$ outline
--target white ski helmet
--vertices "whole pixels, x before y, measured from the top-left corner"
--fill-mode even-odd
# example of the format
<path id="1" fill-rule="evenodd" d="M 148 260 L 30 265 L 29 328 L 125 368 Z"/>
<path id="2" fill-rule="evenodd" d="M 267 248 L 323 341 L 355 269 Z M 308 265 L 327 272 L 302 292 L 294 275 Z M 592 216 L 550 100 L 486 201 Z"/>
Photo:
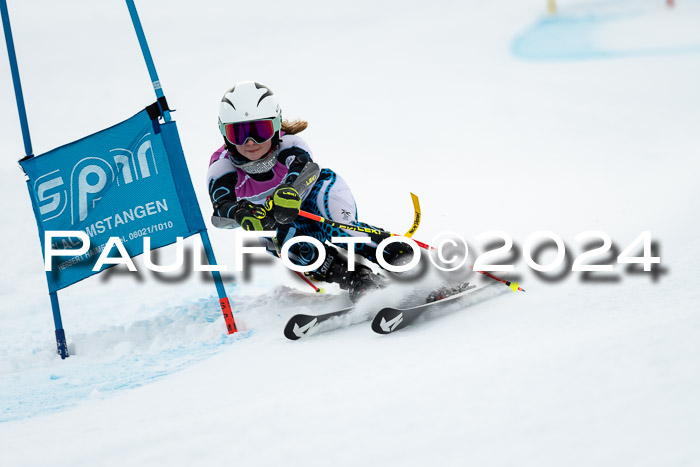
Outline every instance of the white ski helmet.
<path id="1" fill-rule="evenodd" d="M 272 90 L 263 84 L 251 81 L 237 83 L 222 96 L 219 111 L 219 126 L 221 134 L 226 140 L 226 125 L 236 123 L 260 120 L 272 120 L 275 134 L 279 139 L 282 119 L 280 105 Z"/>

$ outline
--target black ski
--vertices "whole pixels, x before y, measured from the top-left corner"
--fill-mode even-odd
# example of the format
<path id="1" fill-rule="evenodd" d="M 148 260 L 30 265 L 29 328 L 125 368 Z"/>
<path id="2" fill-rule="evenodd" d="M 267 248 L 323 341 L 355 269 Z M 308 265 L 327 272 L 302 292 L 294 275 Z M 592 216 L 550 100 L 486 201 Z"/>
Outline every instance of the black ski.
<path id="1" fill-rule="evenodd" d="M 296 340 L 309 335 L 332 330 L 365 321 L 372 317 L 371 313 L 350 317 L 350 313 L 356 308 L 352 306 L 340 310 L 318 315 L 297 314 L 291 317 L 285 326 L 284 335 L 291 340 Z M 380 311 L 378 316 L 384 313 L 384 322 L 375 318 L 378 328 L 382 330 L 382 326 L 392 332 L 405 326 L 414 320 L 432 305 L 443 304 L 463 296 L 477 287 L 466 282 L 453 287 L 444 287 L 434 290 L 425 300 L 433 302 L 412 307 L 402 308 L 384 308 Z M 337 318 L 333 323 L 327 322 L 333 318 Z M 394 317 L 390 315 L 391 311 L 395 311 Z M 412 299 L 404 302 L 411 303 Z M 374 322 L 372 328 L 376 330 Z M 400 312 L 402 316 L 397 319 Z M 389 333 L 387 332 L 376 331 L 381 333 Z"/>
<path id="2" fill-rule="evenodd" d="M 322 323 L 327 320 L 345 315 L 353 310 L 354 306 L 343 309 L 319 315 L 313 315 L 299 314 L 292 316 L 285 326 L 284 333 L 285 337 L 291 340 L 296 340 L 306 336 L 317 331 L 317 327 Z"/>
<path id="3" fill-rule="evenodd" d="M 373 321 L 371 326 L 373 331 L 380 334 L 388 334 L 405 327 L 412 323 L 425 312 L 431 310 L 468 295 L 476 286 L 466 282 L 454 287 L 447 287 L 439 289 L 430 294 L 426 303 L 417 306 L 406 308 L 396 308 L 388 307 L 384 308 L 378 312 Z"/>
<path id="4" fill-rule="evenodd" d="M 296 340 L 309 335 L 330 331 L 335 329 L 342 328 L 370 320 L 373 316 L 374 310 L 369 310 L 365 307 L 351 306 L 337 311 L 316 315 L 298 314 L 291 317 L 284 328 L 284 336 L 291 340 Z M 410 295 L 407 302 L 406 297 L 402 301 L 403 304 L 411 303 Z"/>

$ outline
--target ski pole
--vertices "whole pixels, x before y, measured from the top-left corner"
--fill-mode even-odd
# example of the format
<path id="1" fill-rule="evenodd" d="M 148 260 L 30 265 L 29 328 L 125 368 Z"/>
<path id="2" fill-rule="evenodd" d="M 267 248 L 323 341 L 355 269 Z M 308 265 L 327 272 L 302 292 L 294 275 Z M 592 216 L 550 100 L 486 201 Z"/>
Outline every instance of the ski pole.
<path id="1" fill-rule="evenodd" d="M 518 282 L 513 282 L 507 281 L 490 273 L 486 271 L 475 271 L 504 284 L 513 290 L 514 292 L 517 291 L 525 292 L 525 290 L 520 287 Z M 470 268 L 474 270 L 472 265 Z"/>
<path id="2" fill-rule="evenodd" d="M 375 228 L 363 227 L 339 222 L 327 219 L 312 213 L 301 210 L 298 215 L 318 222 L 327 224 L 333 227 L 340 228 L 347 230 L 366 233 L 374 240 L 379 238 L 379 241 L 392 236 L 400 236 L 400 235 L 380 230 Z M 424 243 L 414 239 L 411 239 L 422 248 L 429 250 L 430 246 Z"/>
<path id="3" fill-rule="evenodd" d="M 325 289 L 317 287 L 316 285 L 311 282 L 311 280 L 302 273 L 298 271 L 294 272 L 305 282 L 311 287 L 313 288 L 316 293 L 325 293 Z"/>
<path id="4" fill-rule="evenodd" d="M 354 231 L 368 233 L 373 240 L 379 239 L 379 241 L 392 236 L 399 236 L 399 235 L 373 228 L 367 228 L 339 222 L 327 219 L 312 213 L 301 210 L 298 215 L 318 222 L 327 224 L 333 227 Z M 525 290 L 521 288 L 517 282 L 513 282 L 507 281 L 486 271 L 475 271 L 504 284 L 514 291 L 520 291 L 525 292 Z M 414 239 L 411 239 L 420 247 L 427 250 L 435 249 L 427 244 Z M 473 266 L 469 267 L 473 270 Z"/>

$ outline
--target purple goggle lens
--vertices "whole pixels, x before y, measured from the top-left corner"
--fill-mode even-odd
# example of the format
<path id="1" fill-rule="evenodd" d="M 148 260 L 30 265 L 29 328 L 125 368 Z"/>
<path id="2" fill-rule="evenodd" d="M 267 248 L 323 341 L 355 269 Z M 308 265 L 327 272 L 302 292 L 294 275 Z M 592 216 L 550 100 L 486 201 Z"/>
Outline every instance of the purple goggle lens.
<path id="1" fill-rule="evenodd" d="M 243 145 L 251 137 L 256 144 L 261 144 L 271 139 L 275 135 L 273 120 L 258 120 L 254 121 L 226 124 L 224 126 L 226 138 L 234 145 Z"/>

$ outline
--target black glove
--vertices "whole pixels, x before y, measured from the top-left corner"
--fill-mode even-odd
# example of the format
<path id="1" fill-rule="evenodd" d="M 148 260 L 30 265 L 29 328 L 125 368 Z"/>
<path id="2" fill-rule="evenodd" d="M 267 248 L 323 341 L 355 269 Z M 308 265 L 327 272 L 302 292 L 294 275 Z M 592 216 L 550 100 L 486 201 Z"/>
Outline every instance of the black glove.
<path id="1" fill-rule="evenodd" d="M 296 219 L 299 213 L 301 205 L 301 199 L 297 190 L 290 184 L 281 184 L 275 191 L 272 196 L 273 211 L 274 219 L 280 224 L 290 224 Z"/>
<path id="2" fill-rule="evenodd" d="M 255 231 L 272 230 L 276 230 L 277 224 L 269 211 L 263 205 L 254 204 L 247 200 L 243 199 L 237 203 L 234 215 L 234 219 L 240 224 L 242 228 L 248 231 L 255 230 Z"/>

